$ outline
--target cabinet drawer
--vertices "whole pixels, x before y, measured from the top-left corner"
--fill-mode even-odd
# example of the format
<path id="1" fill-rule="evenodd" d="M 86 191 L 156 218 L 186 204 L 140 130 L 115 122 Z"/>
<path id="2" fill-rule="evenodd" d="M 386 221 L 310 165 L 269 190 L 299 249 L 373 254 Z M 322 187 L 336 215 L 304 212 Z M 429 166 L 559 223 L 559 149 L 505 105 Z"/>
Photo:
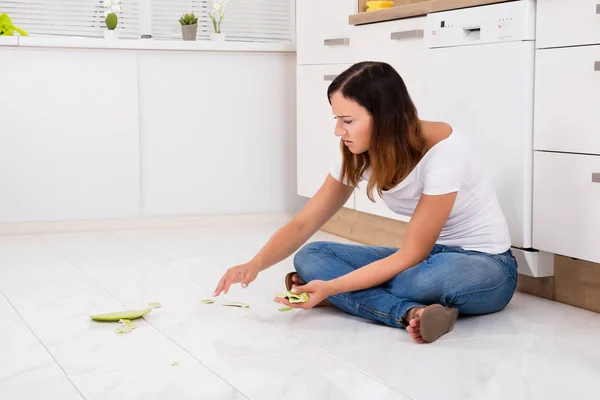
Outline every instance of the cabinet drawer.
<path id="1" fill-rule="evenodd" d="M 302 196 L 312 197 L 321 186 L 327 177 L 333 163 L 341 157 L 340 150 L 340 140 L 334 134 L 335 122 L 330 105 L 327 98 L 327 89 L 333 78 L 351 65 L 345 64 L 339 65 L 302 65 L 297 67 L 297 193 Z M 354 200 L 352 197 L 346 205 L 347 207 L 354 208 Z"/>
<path id="2" fill-rule="evenodd" d="M 592 44 L 600 44 L 600 0 L 537 0 L 537 7 L 536 38 L 538 48 L 581 45 Z"/>
<path id="3" fill-rule="evenodd" d="M 533 243 L 535 248 L 553 253 L 600 263 L 600 247 L 597 242 L 600 237 L 600 156 L 580 155 L 544 152 L 535 152 L 534 159 Z"/>
<path id="4" fill-rule="evenodd" d="M 600 154 L 600 136 L 597 131 L 600 123 L 600 46 L 588 46 L 583 47 L 537 50 L 536 65 L 534 144 L 536 150 L 545 150 L 595 154 Z"/>
<path id="5" fill-rule="evenodd" d="M 353 33 L 356 27 L 348 25 L 348 16 L 354 13 L 358 3 L 354 0 L 303 0 L 297 2 L 296 17 L 297 25 L 296 29 L 297 51 L 297 61 L 299 65 L 322 64 L 352 63 L 356 61 L 356 54 Z"/>

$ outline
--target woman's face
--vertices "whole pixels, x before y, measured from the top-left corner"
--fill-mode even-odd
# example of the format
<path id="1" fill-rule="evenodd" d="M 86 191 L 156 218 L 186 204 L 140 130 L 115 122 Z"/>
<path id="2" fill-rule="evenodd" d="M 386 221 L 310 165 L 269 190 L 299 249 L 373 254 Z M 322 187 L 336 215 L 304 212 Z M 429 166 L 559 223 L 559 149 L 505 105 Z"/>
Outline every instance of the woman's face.
<path id="1" fill-rule="evenodd" d="M 373 122 L 372 117 L 366 109 L 352 100 L 346 98 L 338 91 L 331 96 L 331 101 L 332 111 L 336 119 L 335 134 L 343 140 L 345 146 L 354 154 L 360 154 L 366 152 L 369 148 Z"/>

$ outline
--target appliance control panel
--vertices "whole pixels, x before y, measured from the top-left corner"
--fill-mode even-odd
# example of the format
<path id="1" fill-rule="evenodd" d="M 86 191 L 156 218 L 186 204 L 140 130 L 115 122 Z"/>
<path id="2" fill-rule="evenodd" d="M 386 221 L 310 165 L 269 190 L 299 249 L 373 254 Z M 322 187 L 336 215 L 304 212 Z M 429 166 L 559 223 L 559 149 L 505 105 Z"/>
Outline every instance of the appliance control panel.
<path id="1" fill-rule="evenodd" d="M 461 9 L 429 14 L 426 18 L 426 27 L 425 36 L 429 47 L 445 47 L 513 41 L 529 41 L 535 39 L 535 2 L 528 0 L 518 1 Z"/>

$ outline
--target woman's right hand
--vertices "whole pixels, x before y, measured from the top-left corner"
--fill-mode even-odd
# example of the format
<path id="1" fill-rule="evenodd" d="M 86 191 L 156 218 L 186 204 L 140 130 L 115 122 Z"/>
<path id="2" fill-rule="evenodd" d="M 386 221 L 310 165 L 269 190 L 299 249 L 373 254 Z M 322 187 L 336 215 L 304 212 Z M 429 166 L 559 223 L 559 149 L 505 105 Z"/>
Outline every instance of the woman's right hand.
<path id="1" fill-rule="evenodd" d="M 246 263 L 233 267 L 229 268 L 220 281 L 215 291 L 214 296 L 219 296 L 221 293 L 226 294 L 232 284 L 241 283 L 245 289 L 251 282 L 255 280 L 258 274 L 259 270 L 256 266 L 250 263 Z"/>

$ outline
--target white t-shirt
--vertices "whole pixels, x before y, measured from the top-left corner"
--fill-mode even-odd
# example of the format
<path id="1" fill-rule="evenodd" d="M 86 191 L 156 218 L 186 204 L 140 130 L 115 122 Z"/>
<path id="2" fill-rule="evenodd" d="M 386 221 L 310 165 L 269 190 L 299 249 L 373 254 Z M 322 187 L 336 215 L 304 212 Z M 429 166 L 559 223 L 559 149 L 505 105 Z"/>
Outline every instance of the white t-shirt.
<path id="1" fill-rule="evenodd" d="M 395 187 L 388 191 L 383 191 L 382 199 L 389 209 L 397 214 L 411 217 L 422 194 L 437 195 L 458 192 L 454 206 L 437 240 L 437 244 L 498 255 L 509 249 L 511 245 L 507 224 L 494 190 L 484 177 L 481 169 L 472 156 L 468 145 L 458 132 L 454 131 L 448 138 L 441 141 L 431 148 L 405 179 Z M 340 182 L 341 173 L 341 159 L 331 167 L 331 175 Z M 361 180 L 369 180 L 370 170 L 364 174 Z"/>

